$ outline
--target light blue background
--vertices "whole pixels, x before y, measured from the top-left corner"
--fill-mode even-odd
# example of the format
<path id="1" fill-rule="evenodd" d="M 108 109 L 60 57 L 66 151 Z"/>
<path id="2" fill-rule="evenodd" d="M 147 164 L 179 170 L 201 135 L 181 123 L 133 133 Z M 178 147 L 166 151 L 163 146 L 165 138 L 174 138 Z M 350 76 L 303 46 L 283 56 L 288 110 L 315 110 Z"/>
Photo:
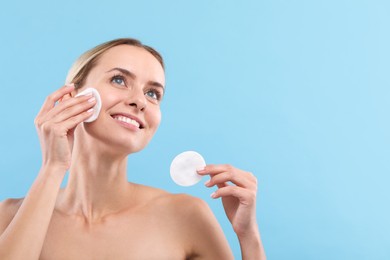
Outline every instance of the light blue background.
<path id="1" fill-rule="evenodd" d="M 39 169 L 41 156 L 33 120 L 46 96 L 62 85 L 70 65 L 79 54 L 101 42 L 119 37 L 135 37 L 156 48 L 164 55 L 166 63 L 167 94 L 163 103 L 163 122 L 153 141 L 143 152 L 130 157 L 129 180 L 159 187 L 174 193 L 185 192 L 205 199 L 218 217 L 236 257 L 240 258 L 238 242 L 220 204 L 208 197 L 212 191 L 200 184 L 190 188 L 181 188 L 172 183 L 169 176 L 169 165 L 175 155 L 186 150 L 195 150 L 203 154 L 208 163 L 229 163 L 256 174 L 259 180 L 258 219 L 265 248 L 269 259 L 390 259 L 389 161 L 390 133 L 389 115 L 390 23 L 390 1 L 303 0 L 243 1 L 204 0 L 190 1 L 117 1 L 106 2 L 73 0 L 56 3 L 48 1 L 3 1 L 0 5 L 0 116 L 1 120 L 0 135 L 0 199 L 25 196 Z"/>

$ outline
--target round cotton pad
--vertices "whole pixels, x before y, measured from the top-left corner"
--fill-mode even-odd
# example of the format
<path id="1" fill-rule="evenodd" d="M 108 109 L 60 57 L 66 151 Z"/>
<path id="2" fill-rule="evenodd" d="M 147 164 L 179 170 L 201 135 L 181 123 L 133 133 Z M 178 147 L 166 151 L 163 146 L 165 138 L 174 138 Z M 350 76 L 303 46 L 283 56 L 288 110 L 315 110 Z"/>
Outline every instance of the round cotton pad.
<path id="1" fill-rule="evenodd" d="M 83 122 L 91 122 L 97 119 L 101 109 L 101 98 L 98 91 L 96 89 L 92 88 L 86 88 L 86 89 L 77 94 L 76 97 L 78 96 L 85 95 L 89 93 L 93 93 L 93 94 L 96 99 L 96 103 L 94 107 L 93 108 L 93 114 Z"/>
<path id="2" fill-rule="evenodd" d="M 193 151 L 187 151 L 182 153 L 181 153 L 174 158 L 170 166 L 170 173 L 171 177 L 176 184 L 183 186 L 191 186 L 197 183 L 201 180 L 202 176 L 196 173 L 197 169 L 205 167 L 206 165 L 204 158 L 198 153 Z"/>

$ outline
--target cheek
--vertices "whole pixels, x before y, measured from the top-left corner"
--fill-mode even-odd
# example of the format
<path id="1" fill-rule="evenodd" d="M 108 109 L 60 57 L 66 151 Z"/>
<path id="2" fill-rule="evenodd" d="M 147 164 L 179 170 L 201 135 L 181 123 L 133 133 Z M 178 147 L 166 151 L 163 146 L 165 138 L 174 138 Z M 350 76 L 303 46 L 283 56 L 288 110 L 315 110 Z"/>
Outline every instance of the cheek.
<path id="1" fill-rule="evenodd" d="M 149 121 L 152 126 L 157 129 L 161 121 L 161 111 L 159 107 L 157 109 L 157 107 L 152 110 L 151 110 L 148 116 Z"/>
<path id="2" fill-rule="evenodd" d="M 121 96 L 108 91 L 99 91 L 101 96 L 102 106 L 102 108 L 109 108 L 113 106 L 119 102 L 121 101 Z"/>

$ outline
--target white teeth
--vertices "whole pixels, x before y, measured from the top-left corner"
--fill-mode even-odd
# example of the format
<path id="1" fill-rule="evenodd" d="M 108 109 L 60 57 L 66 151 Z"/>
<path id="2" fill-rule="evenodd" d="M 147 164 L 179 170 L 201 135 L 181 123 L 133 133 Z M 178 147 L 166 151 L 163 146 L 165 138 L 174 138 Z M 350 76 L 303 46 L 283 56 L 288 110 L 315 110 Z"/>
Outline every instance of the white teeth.
<path id="1" fill-rule="evenodd" d="M 138 129 L 140 126 L 140 124 L 136 121 L 126 117 L 122 116 L 116 116 L 113 118 L 119 121 L 125 122 L 126 123 L 131 124 L 137 127 Z"/>

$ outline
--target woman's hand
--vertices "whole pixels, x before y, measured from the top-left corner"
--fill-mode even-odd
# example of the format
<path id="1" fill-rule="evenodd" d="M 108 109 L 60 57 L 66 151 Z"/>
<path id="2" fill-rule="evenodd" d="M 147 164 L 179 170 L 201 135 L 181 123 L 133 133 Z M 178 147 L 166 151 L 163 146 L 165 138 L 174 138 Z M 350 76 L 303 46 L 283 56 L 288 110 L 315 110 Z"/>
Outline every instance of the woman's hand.
<path id="1" fill-rule="evenodd" d="M 238 237 L 241 249 L 241 255 L 243 260 L 250 260 L 254 259 L 259 260 L 265 260 L 266 258 L 265 252 L 261 240 L 256 218 L 256 205 L 257 179 L 252 173 L 241 170 L 229 165 L 207 165 L 204 169 L 197 171 L 201 175 L 210 175 L 211 179 L 204 184 L 208 187 L 212 187 L 217 184 L 218 189 L 212 194 L 212 198 L 222 198 L 223 205 L 227 216 L 232 225 L 234 230 Z"/>
<path id="2" fill-rule="evenodd" d="M 75 127 L 89 117 L 93 112 L 91 109 L 96 102 L 92 96 L 82 96 L 74 98 L 71 98 L 71 93 L 74 89 L 74 84 L 64 86 L 47 97 L 38 114 L 34 121 L 40 141 L 42 152 L 42 161 L 43 165 L 54 165 L 62 167 L 66 169 L 70 168 L 72 145 L 73 147 L 73 135 Z"/>
<path id="3" fill-rule="evenodd" d="M 253 174 L 236 168 L 230 165 L 208 165 L 197 173 L 201 175 L 210 175 L 211 179 L 204 184 L 208 187 L 212 187 L 217 184 L 218 189 L 212 194 L 212 198 L 222 198 L 223 205 L 227 216 L 232 225 L 234 230 L 239 237 L 259 232 L 256 219 L 256 205 L 257 179 Z"/>

